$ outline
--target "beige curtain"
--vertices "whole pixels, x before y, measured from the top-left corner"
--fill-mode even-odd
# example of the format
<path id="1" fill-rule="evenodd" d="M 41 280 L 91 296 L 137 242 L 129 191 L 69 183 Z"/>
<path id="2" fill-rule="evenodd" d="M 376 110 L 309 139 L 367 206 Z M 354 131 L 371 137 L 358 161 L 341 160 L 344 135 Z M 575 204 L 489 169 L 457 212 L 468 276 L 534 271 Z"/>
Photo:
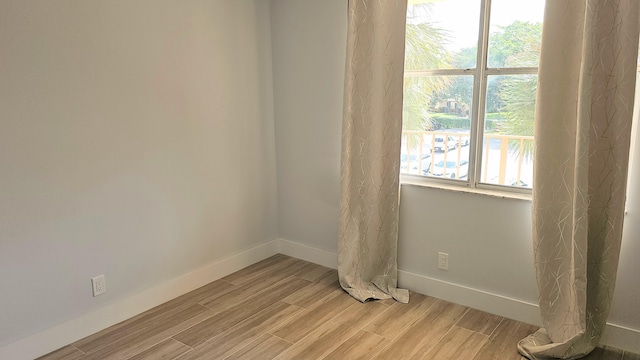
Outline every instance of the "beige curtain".
<path id="1" fill-rule="evenodd" d="M 543 328 L 519 343 L 519 352 L 531 359 L 547 359 L 551 358 L 574 359 L 589 353 L 598 343 L 607 320 L 616 277 L 623 221 L 638 42 L 638 21 L 640 13 L 640 0 L 552 0 L 546 2 L 536 110 L 534 187 L 533 196 L 534 249 Z"/>
<path id="2" fill-rule="evenodd" d="M 344 102 L 341 171 L 341 218 L 338 248 L 338 269 L 340 284 L 350 295 L 359 300 L 393 298 L 402 302 L 408 302 L 408 291 L 397 289 L 397 252 L 400 150 L 402 118 L 405 25 L 407 0 L 350 0 Z"/>

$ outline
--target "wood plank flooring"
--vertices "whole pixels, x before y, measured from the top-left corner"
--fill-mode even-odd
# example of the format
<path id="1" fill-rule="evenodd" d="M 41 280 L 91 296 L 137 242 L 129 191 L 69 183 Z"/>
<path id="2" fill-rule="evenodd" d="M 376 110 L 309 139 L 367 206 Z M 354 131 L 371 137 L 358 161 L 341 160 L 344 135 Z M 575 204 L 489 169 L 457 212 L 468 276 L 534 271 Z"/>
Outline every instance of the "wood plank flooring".
<path id="1" fill-rule="evenodd" d="M 251 266 L 44 356 L 40 360 L 132 360 L 176 359 L 183 360 L 206 359 L 333 359 L 337 360 L 356 359 L 497 360 L 524 359 L 517 353 L 516 345 L 519 340 L 537 329 L 533 326 L 412 292 L 409 305 L 388 300 L 360 303 L 349 296 L 340 288 L 335 270 L 279 254 Z M 639 356 L 604 347 L 597 349 L 584 360 L 640 360 Z"/>

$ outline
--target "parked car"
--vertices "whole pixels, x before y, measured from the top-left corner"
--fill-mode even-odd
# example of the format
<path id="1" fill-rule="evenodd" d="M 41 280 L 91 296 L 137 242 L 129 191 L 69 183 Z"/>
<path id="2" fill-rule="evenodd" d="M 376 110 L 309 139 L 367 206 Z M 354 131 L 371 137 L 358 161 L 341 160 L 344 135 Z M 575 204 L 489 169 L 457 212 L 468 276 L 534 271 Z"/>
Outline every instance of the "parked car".
<path id="1" fill-rule="evenodd" d="M 504 184 L 502 184 L 502 185 L 516 187 L 531 188 L 531 186 L 527 183 L 522 180 L 517 180 L 514 178 L 511 178 L 504 180 Z M 488 183 L 501 185 L 499 178 L 496 176 L 489 181 L 490 182 Z"/>
<path id="2" fill-rule="evenodd" d="M 407 162 L 407 154 L 403 153 L 401 156 L 401 161 L 400 172 L 407 174 L 420 174 L 420 171 L 424 171 L 429 169 L 431 165 L 431 155 L 428 153 L 423 153 L 420 162 L 418 162 L 418 154 L 413 154 L 409 155 Z M 421 163 L 421 166 L 418 165 Z"/>
<path id="3" fill-rule="evenodd" d="M 526 187 L 530 188 L 531 186 L 524 182 L 525 181 L 519 180 L 513 180 L 510 182 L 510 186 L 517 187 Z"/>
<path id="4" fill-rule="evenodd" d="M 455 178 L 460 179 L 468 177 L 468 169 L 469 165 L 467 160 L 461 160 L 459 166 L 459 171 L 458 169 L 458 165 L 456 161 L 450 160 L 447 161 L 441 160 L 434 164 L 431 170 L 430 175 L 434 176 L 443 177 Z"/>
<path id="5" fill-rule="evenodd" d="M 443 151 L 448 150 L 455 149 L 458 145 L 458 143 L 456 139 L 451 136 L 437 135 L 436 135 L 434 139 L 434 151 L 438 151 L 445 152 Z"/>

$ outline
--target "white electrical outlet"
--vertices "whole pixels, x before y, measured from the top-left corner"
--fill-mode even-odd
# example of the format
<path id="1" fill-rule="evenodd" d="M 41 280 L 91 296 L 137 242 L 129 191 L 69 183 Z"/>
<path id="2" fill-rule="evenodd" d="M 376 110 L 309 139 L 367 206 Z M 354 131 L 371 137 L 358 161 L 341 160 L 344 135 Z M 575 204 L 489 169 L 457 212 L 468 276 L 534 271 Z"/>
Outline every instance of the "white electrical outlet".
<path id="1" fill-rule="evenodd" d="M 444 270 L 448 270 L 449 256 L 449 254 L 440 252 L 438 254 L 438 269 Z"/>
<path id="2" fill-rule="evenodd" d="M 93 291 L 93 296 L 95 297 L 100 295 L 106 293 L 106 282 L 105 277 L 104 275 L 100 275 L 91 279 Z"/>

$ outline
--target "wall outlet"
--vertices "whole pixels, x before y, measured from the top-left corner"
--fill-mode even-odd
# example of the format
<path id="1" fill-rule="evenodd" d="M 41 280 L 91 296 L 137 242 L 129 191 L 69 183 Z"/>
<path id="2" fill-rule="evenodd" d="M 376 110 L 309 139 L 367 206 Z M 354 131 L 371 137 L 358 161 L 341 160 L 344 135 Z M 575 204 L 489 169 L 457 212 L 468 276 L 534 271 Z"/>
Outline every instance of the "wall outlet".
<path id="1" fill-rule="evenodd" d="M 438 269 L 445 270 L 447 270 L 448 272 L 449 254 L 440 252 L 438 254 Z"/>
<path id="2" fill-rule="evenodd" d="M 104 275 L 100 275 L 91 279 L 93 291 L 93 296 L 95 297 L 100 295 L 106 293 L 106 282 L 105 277 Z"/>

